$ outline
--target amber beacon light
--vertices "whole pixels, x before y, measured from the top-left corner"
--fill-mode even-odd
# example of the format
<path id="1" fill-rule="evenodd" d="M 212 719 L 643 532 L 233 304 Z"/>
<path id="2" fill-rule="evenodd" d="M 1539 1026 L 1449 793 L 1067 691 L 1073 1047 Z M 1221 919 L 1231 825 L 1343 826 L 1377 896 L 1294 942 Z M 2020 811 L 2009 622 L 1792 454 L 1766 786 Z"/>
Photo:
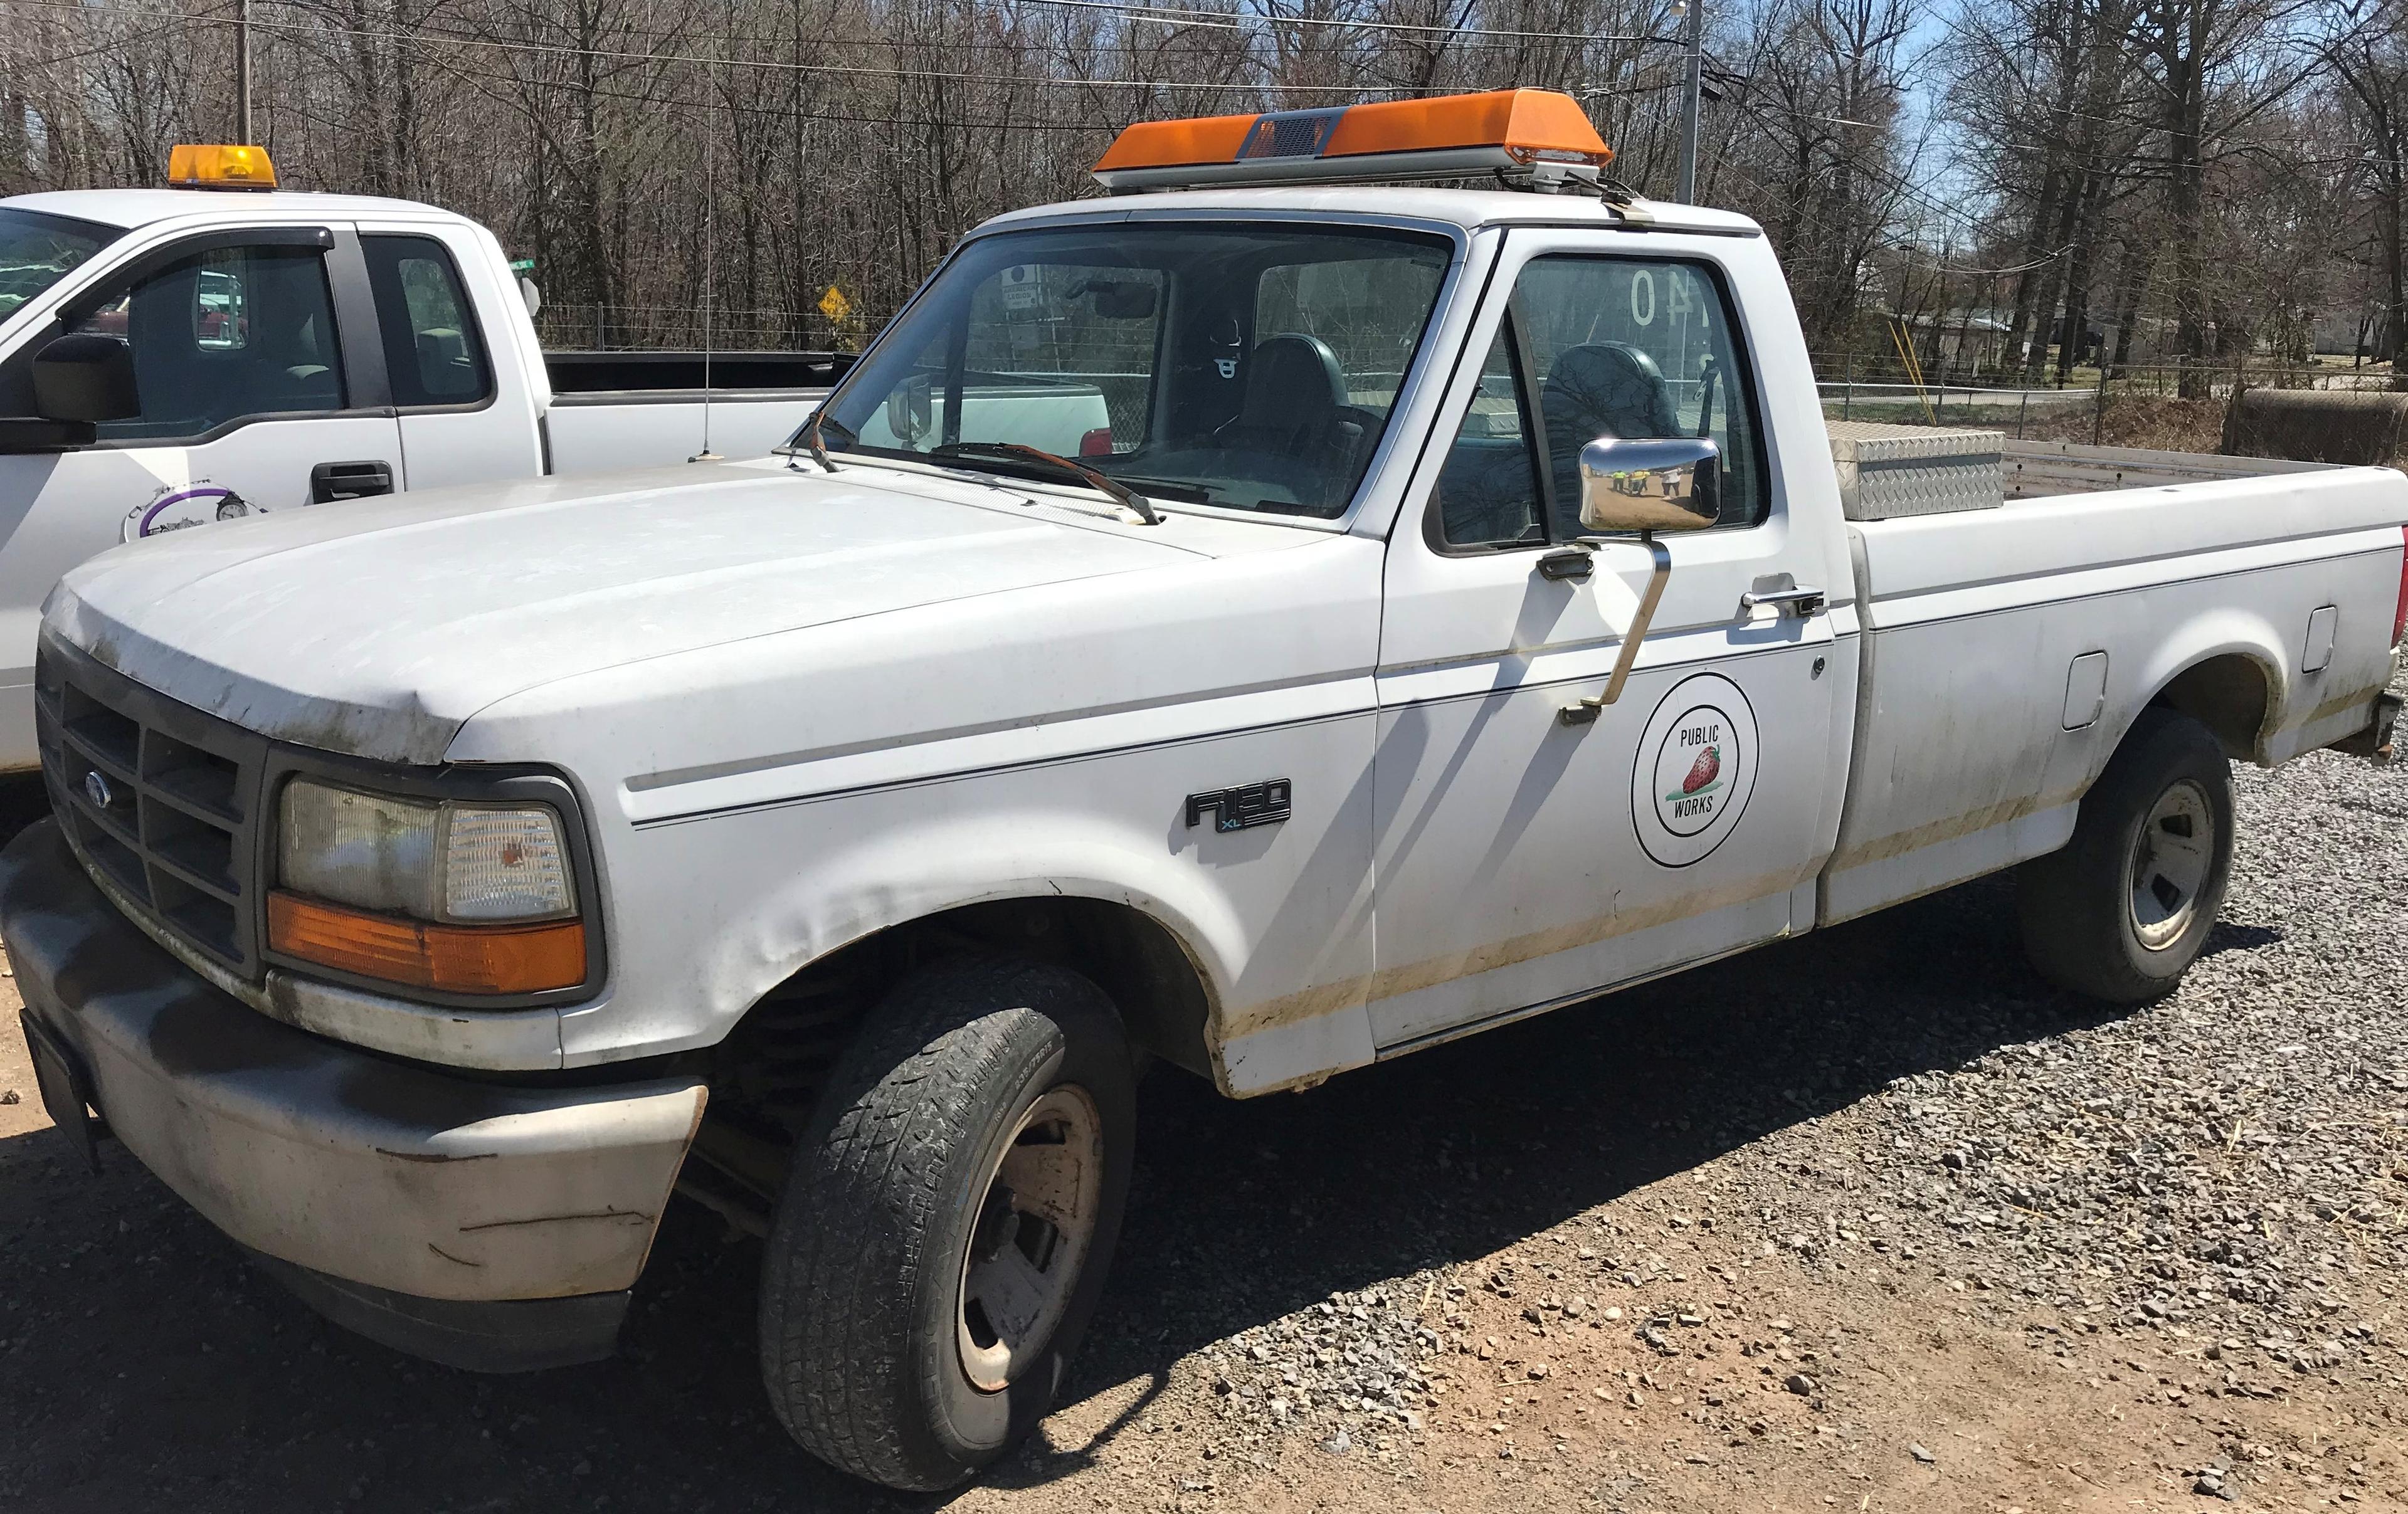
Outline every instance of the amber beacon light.
<path id="1" fill-rule="evenodd" d="M 1551 165 L 1597 173 L 1613 157 L 1575 99 L 1557 91 L 1516 90 L 1270 113 L 1135 123 L 1124 130 L 1092 172 L 1099 182 L 1115 191 L 1218 185 L 1508 175 Z"/>
<path id="2" fill-rule="evenodd" d="M 167 178 L 170 187 L 218 190 L 275 190 L 276 173 L 265 149 L 249 145 L 206 145 L 179 144 L 172 147 Z"/>

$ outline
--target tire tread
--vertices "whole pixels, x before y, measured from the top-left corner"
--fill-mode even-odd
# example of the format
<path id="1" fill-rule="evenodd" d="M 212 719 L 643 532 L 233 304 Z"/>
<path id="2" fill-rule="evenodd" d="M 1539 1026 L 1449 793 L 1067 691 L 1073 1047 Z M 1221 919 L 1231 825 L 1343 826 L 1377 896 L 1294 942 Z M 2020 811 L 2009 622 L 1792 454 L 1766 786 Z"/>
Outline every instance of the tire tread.
<path id="1" fill-rule="evenodd" d="M 2027 957 L 2041 975 L 2061 988 L 2110 1003 L 2135 1007 L 2172 993 L 2196 956 L 2221 904 L 2229 864 L 2232 825 L 2229 762 L 2213 734 L 2193 718 L 2165 707 L 2144 707 L 2082 802 L 2073 836 L 2062 850 L 2023 864 L 2016 874 L 2018 921 Z M 2187 936 L 2171 974 L 2144 972 L 2128 943 L 2127 884 L 2130 829 L 2172 780 L 2189 776 L 2206 782 L 2221 830 L 2219 852 L 2200 905 L 2202 920 Z"/>
<path id="2" fill-rule="evenodd" d="M 1014 959 L 966 959 L 925 969 L 905 980 L 867 1021 L 832 1071 L 819 1121 L 799 1143 L 765 1258 L 758 1322 L 765 1383 L 781 1421 L 806 1450 L 840 1469 L 888 1487 L 926 1492 L 952 1486 L 975 1470 L 924 1435 L 911 1435 L 915 1284 L 927 1260 L 921 1254 L 940 1204 L 947 1161 L 979 1135 L 980 1093 L 1064 1021 L 1117 1021 L 1099 990 L 1063 970 Z"/>

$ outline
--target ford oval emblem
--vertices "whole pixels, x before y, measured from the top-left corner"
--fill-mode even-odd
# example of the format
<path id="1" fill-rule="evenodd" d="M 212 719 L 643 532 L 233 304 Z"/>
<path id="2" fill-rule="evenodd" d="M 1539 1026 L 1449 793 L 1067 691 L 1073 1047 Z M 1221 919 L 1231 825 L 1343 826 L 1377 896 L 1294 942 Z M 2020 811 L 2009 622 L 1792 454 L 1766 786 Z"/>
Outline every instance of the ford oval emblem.
<path id="1" fill-rule="evenodd" d="M 83 781 L 84 792 L 94 806 L 104 810 L 109 807 L 113 800 L 112 790 L 104 776 L 96 770 L 88 770 Z"/>

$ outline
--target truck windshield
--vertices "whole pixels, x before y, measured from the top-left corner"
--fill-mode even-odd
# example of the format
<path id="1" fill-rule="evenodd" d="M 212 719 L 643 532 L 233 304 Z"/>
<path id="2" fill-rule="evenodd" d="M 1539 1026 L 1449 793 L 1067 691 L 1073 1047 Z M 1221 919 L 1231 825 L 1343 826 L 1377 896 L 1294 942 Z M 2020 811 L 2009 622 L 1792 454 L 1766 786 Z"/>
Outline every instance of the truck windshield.
<path id="1" fill-rule="evenodd" d="M 13 208 L 0 208 L 0 320 L 57 283 L 66 274 L 122 234 L 117 228 Z"/>
<path id="2" fill-rule="evenodd" d="M 1452 251 L 1441 237 L 1366 229 L 1144 222 L 996 234 L 968 244 L 829 400 L 822 437 L 832 450 L 928 459 L 1004 474 L 1022 470 L 996 448 L 1010 443 L 1079 461 L 1153 498 L 1330 519 L 1344 513 L 1378 444 L 1433 308 Z"/>

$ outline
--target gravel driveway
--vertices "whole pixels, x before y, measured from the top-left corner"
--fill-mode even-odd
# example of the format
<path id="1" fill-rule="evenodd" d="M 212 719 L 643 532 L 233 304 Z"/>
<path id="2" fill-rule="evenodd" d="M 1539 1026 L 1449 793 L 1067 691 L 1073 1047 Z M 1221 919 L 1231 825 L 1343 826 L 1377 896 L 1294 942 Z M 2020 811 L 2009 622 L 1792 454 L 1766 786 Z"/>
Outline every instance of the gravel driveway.
<path id="1" fill-rule="evenodd" d="M 2317 753 L 2275 775 L 2236 772 L 2243 836 L 2224 922 L 2181 993 L 2139 1013 L 2113 1014 L 2049 990 L 2020 961 L 2007 884 L 1990 880 L 1634 992 L 1341 1078 L 1314 1093 L 1231 1105 L 1173 1073 L 1147 1083 L 1139 1186 L 1115 1281 L 1067 1404 L 1035 1446 L 953 1501 L 968 1509 L 1386 1507 L 1477 1510 L 2408 1507 L 2408 1322 L 2398 1296 L 2408 1231 L 2408 773 Z M 783 1442 L 758 1394 L 749 1346 L 756 1247 L 684 1205 L 665 1227 L 618 1362 L 523 1378 L 479 1378 L 409 1362 L 335 1332 L 273 1289 L 122 1154 L 97 1183 L 55 1164 L 9 1015 L 0 1036 L 0 1509 L 920 1508 L 826 1474 Z"/>

